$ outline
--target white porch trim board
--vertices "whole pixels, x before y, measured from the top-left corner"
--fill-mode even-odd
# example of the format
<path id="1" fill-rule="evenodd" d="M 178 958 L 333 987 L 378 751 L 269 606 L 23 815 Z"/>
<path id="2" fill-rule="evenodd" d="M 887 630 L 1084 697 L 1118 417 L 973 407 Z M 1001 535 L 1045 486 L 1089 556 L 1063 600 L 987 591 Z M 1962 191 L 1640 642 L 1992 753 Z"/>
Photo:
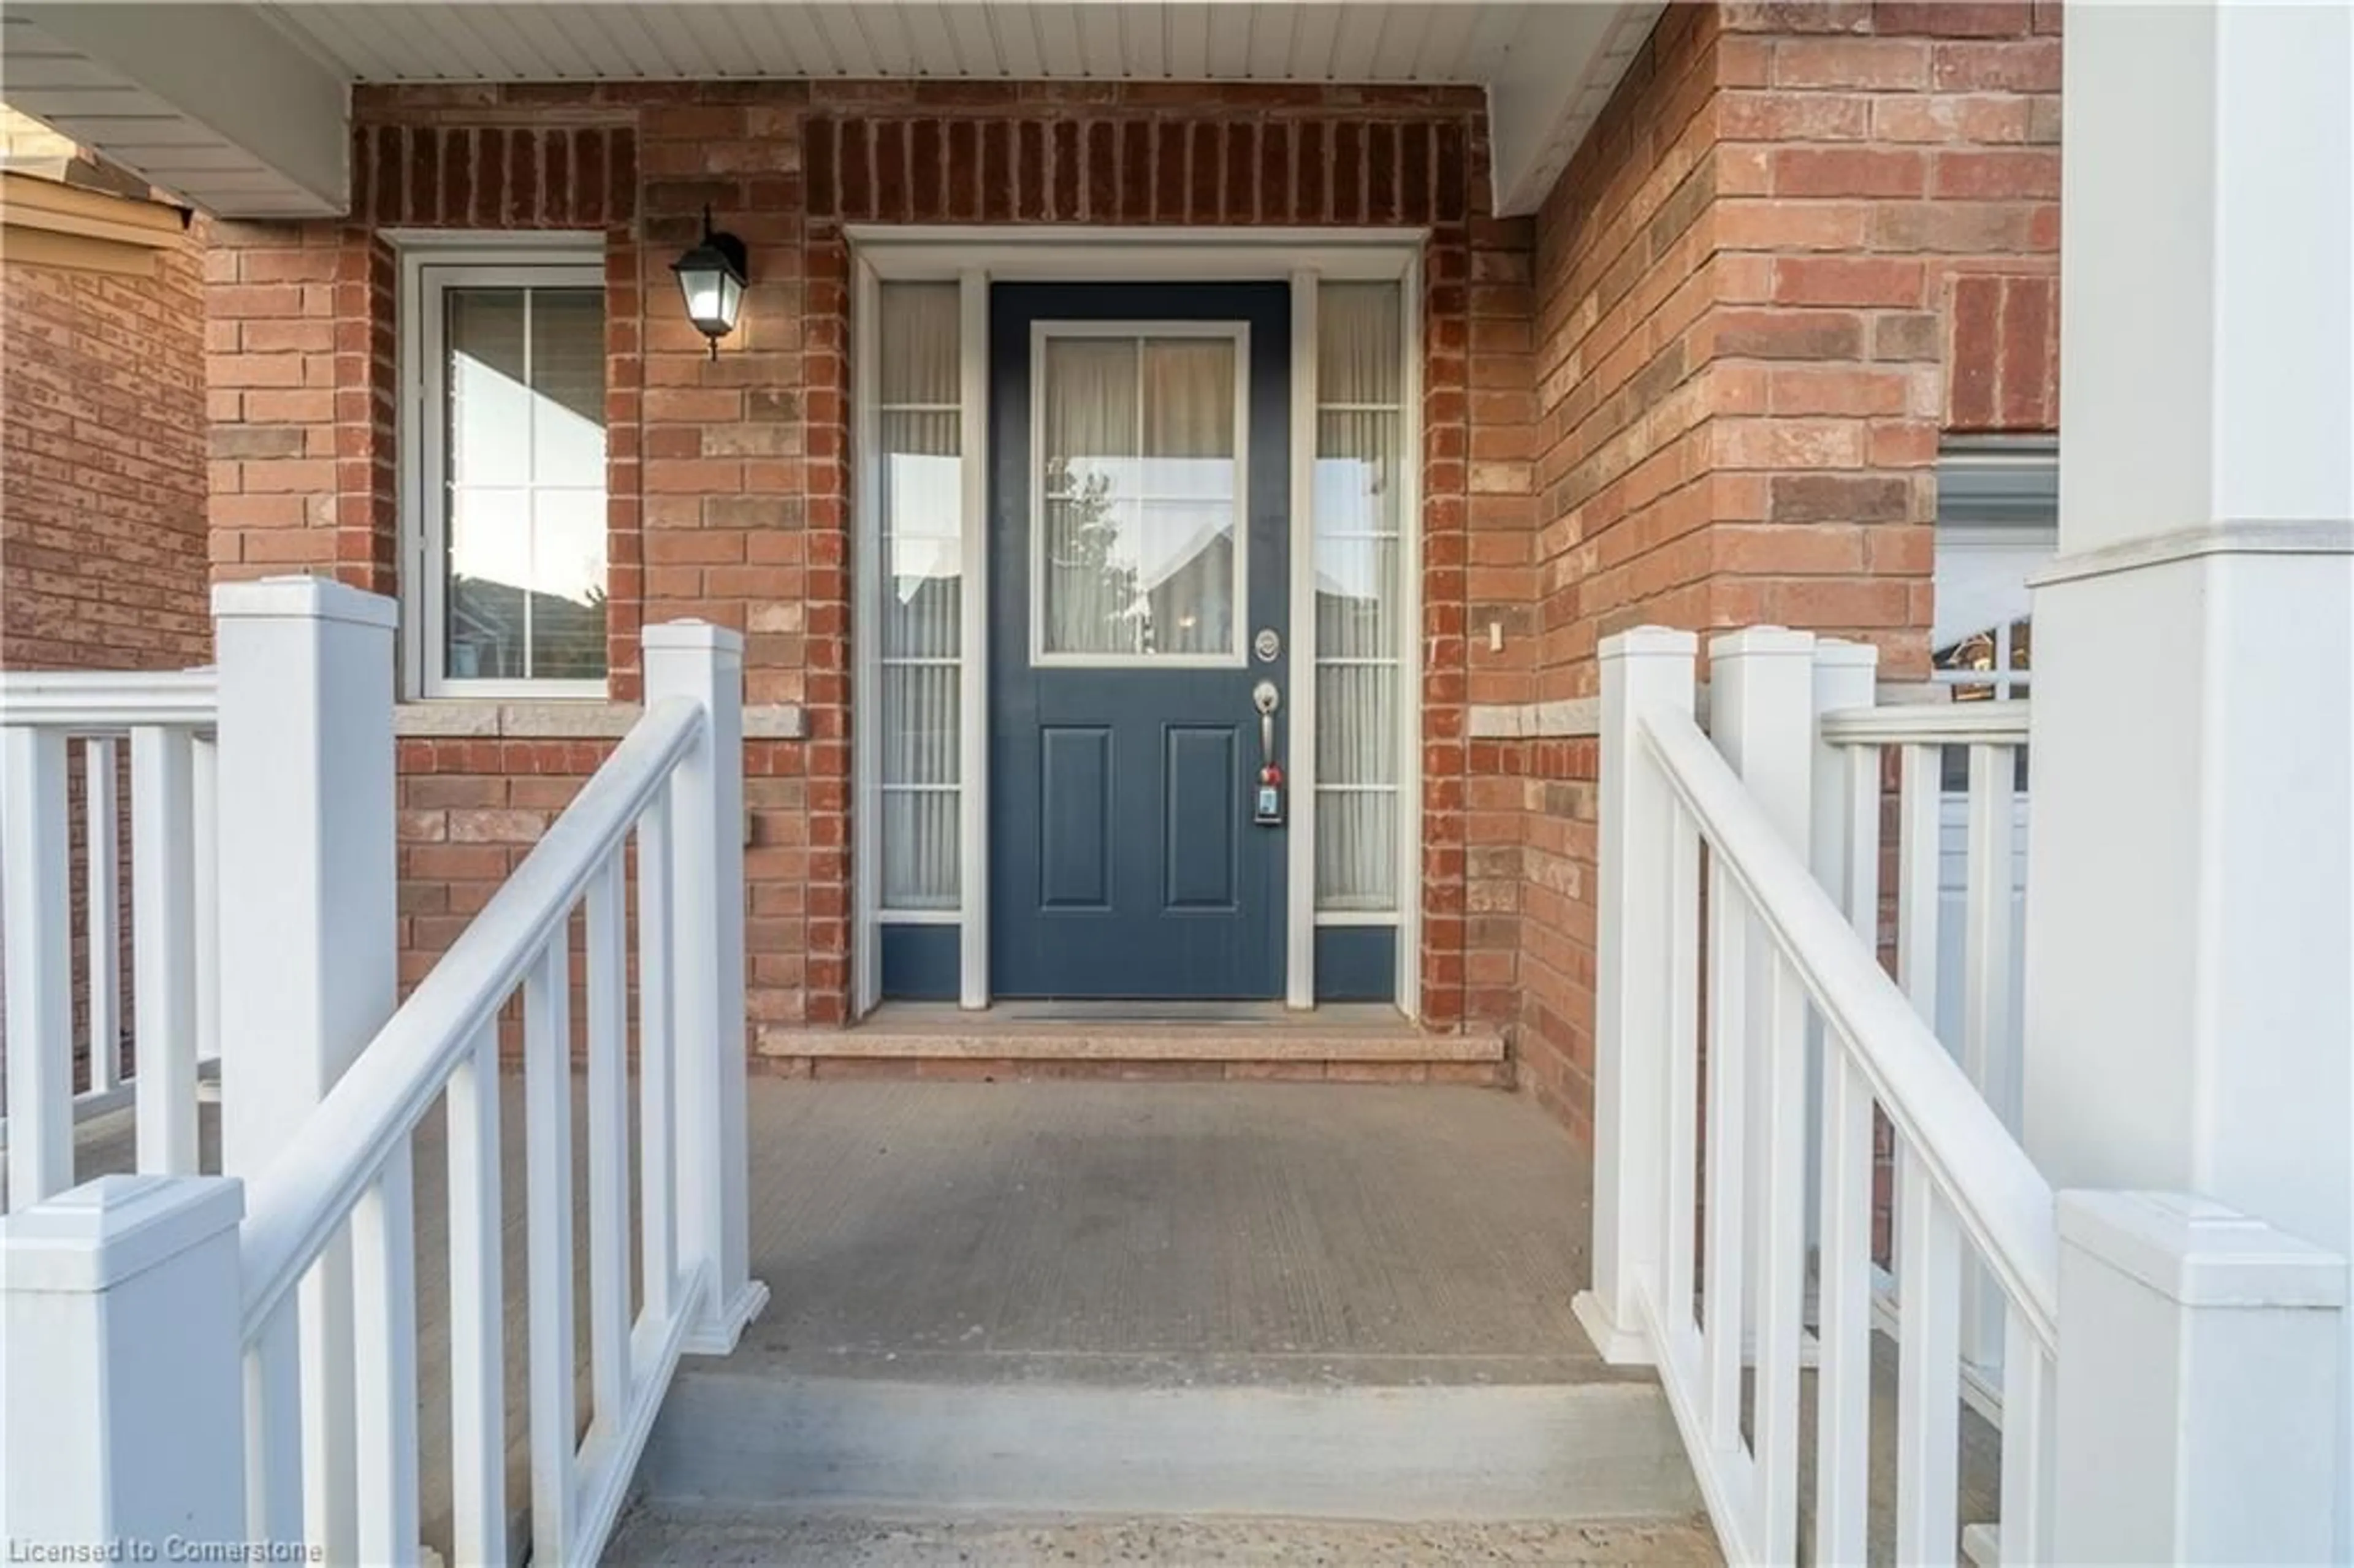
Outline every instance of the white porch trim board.
<path id="1" fill-rule="evenodd" d="M 854 740 L 854 1012 L 862 1016 L 880 1001 L 879 935 L 884 925 L 959 924 L 960 931 L 959 1001 L 970 1011 L 990 1006 L 988 726 L 989 595 L 988 290 L 995 281 L 1287 281 L 1292 289 L 1289 680 L 1281 714 L 1288 799 L 1284 1000 L 1298 1009 L 1314 1005 L 1314 930 L 1320 925 L 1395 925 L 1398 1010 L 1418 1015 L 1422 669 L 1421 496 L 1421 249 L 1427 237 L 1422 228 L 1305 229 L 853 225 L 843 227 L 853 250 L 854 472 L 873 472 L 876 376 L 857 371 L 875 362 L 880 286 L 891 281 L 957 281 L 961 291 L 963 556 L 961 594 L 959 906 L 954 911 L 887 912 L 879 906 L 879 765 L 873 724 L 855 726 Z M 1316 645 L 1311 578 L 1316 284 L 1337 280 L 1397 281 L 1401 294 L 1404 416 L 1400 449 L 1410 455 L 1401 492 L 1399 639 L 1402 673 L 1397 910 L 1346 917 L 1315 911 L 1313 726 Z M 858 486 L 854 500 L 854 690 L 872 694 L 881 687 L 877 641 L 881 524 L 874 486 Z"/>

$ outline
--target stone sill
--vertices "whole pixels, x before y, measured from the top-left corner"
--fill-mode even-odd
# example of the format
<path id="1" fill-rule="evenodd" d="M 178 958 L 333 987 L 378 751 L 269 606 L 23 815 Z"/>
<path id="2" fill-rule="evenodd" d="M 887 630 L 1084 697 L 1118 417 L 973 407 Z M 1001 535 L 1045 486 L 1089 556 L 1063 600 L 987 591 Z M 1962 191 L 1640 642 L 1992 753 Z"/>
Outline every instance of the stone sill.
<path id="1" fill-rule="evenodd" d="M 394 735 L 405 738 L 573 739 L 619 738 L 629 731 L 642 712 L 639 704 L 588 698 L 528 700 L 447 699 L 405 702 L 395 706 Z M 807 738 L 805 713 L 798 704 L 748 705 L 742 715 L 745 739 L 793 740 Z"/>

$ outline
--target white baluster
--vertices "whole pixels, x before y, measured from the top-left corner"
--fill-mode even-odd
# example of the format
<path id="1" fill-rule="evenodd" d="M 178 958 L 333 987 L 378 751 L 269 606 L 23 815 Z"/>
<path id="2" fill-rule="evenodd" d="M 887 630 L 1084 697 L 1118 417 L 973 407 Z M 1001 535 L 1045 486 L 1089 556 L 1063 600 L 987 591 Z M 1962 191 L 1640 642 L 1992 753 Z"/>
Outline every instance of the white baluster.
<path id="1" fill-rule="evenodd" d="M 638 824 L 637 940 L 639 982 L 640 1169 L 642 1230 L 641 1264 L 642 1308 L 651 1322 L 666 1323 L 673 1310 L 677 1255 L 675 1237 L 676 1177 L 673 1135 L 675 1118 L 676 1061 L 671 1039 L 673 1020 L 672 891 L 673 874 L 669 785 L 667 781 L 651 800 Z"/>
<path id="2" fill-rule="evenodd" d="M 1646 748 L 1640 731 L 1647 714 L 1691 715 L 1696 639 L 1689 632 L 1644 626 L 1604 639 L 1600 647 L 1603 722 L 1598 841 L 1593 1287 L 1573 1302 L 1578 1319 L 1604 1358 L 1617 1364 L 1647 1364 L 1656 1353 L 1642 1333 L 1642 1298 L 1661 1291 L 1665 1107 L 1670 999 L 1668 902 L 1661 893 L 1670 857 L 1672 791 Z"/>
<path id="3" fill-rule="evenodd" d="M 1744 1347 L 1745 1133 L 1749 1115 L 1746 1085 L 1750 1044 L 1743 1035 L 1751 1014 L 1745 999 L 1749 909 L 1720 858 L 1712 856 L 1707 904 L 1710 922 L 1708 1013 L 1703 1294 L 1705 1417 L 1711 1449 L 1727 1456 L 1741 1447 L 1741 1385 Z"/>
<path id="4" fill-rule="evenodd" d="M 2006 1358 L 2004 1362 L 2000 1474 L 2000 1559 L 2005 1568 L 2020 1568 L 2051 1561 L 2052 1487 L 2056 1406 L 2053 1393 L 2055 1369 L 2026 1318 L 2014 1308 L 2009 1312 Z"/>
<path id="5" fill-rule="evenodd" d="M 245 1494 L 247 1516 L 254 1539 L 292 1542 L 307 1539 L 303 1481 L 305 1462 L 301 1379 L 302 1339 L 298 1325 L 298 1297 L 284 1299 L 247 1344 L 243 1368 L 243 1405 L 246 1420 Z"/>
<path id="6" fill-rule="evenodd" d="M 0 1505 L 14 1561 L 25 1547 L 163 1546 L 167 1538 L 209 1543 L 248 1540 L 239 1469 L 242 1443 L 238 1225 L 243 1210 L 241 1185 L 223 1179 L 109 1176 L 16 1213 L 0 1231 L 0 1379 L 7 1389 L 7 1464 L 0 1469 Z"/>
<path id="7" fill-rule="evenodd" d="M 504 1221 L 499 1096 L 498 1026 L 494 1020 L 482 1025 L 467 1056 L 456 1065 L 445 1093 L 449 1171 L 450 1367 L 454 1557 L 469 1568 L 506 1568 L 506 1462 L 504 1352 Z"/>
<path id="8" fill-rule="evenodd" d="M 116 744 L 111 736 L 92 736 L 83 741 L 87 895 L 85 918 L 89 997 L 87 1009 L 90 1091 L 101 1095 L 114 1088 L 121 1078 L 121 918 L 119 789 Z"/>
<path id="9" fill-rule="evenodd" d="M 742 638 L 731 630 L 692 621 L 651 626 L 642 638 L 646 703 L 684 695 L 703 709 L 705 724 L 672 777 L 672 810 L 674 1031 L 672 1042 L 678 1065 L 679 1247 L 684 1266 L 704 1271 L 707 1287 L 685 1346 L 694 1354 L 726 1354 L 769 1298 L 766 1286 L 749 1278 L 745 1012 L 742 747 Z"/>
<path id="10" fill-rule="evenodd" d="M 217 1062 L 219 1057 L 217 767 L 217 746 L 213 736 L 199 735 L 194 740 L 193 802 L 194 899 L 196 1055 L 199 1063 Z"/>
<path id="11" fill-rule="evenodd" d="M 572 1248 L 573 1235 L 568 943 L 561 927 L 533 965 L 525 985 L 527 1246 L 527 1339 L 530 1463 L 534 1557 L 567 1563 L 574 1559 L 576 1428 Z"/>
<path id="12" fill-rule="evenodd" d="M 1933 1033 L 1938 1026 L 1942 747 L 1908 743 L 1899 747 L 1898 857 L 1896 900 L 1896 980 Z M 1892 1249 L 1901 1255 L 1909 1210 L 1900 1202 L 1891 1215 Z M 1893 1297 L 1901 1312 L 1906 1288 L 1899 1269 Z"/>
<path id="13" fill-rule="evenodd" d="M 1697 1230 L 1700 1221 L 1696 1200 L 1699 1147 L 1700 1083 L 1700 840 L 1696 827 L 1679 804 L 1670 804 L 1670 847 L 1667 886 L 1667 1027 L 1662 1047 L 1668 1058 L 1662 1251 L 1665 1284 L 1659 1312 L 1671 1337 L 1687 1341 L 1694 1335 Z M 1660 1359 L 1684 1351 L 1681 1344 L 1659 1347 Z"/>
<path id="14" fill-rule="evenodd" d="M 1753 1443 L 1757 1460 L 1761 1504 L 1757 1548 L 1768 1561 L 1795 1561 L 1797 1533 L 1799 1370 L 1807 1275 L 1805 1204 L 1807 1138 L 1805 1002 L 1798 982 L 1767 943 L 1767 949 L 1757 1066 L 1762 1077 L 1762 1186 L 1757 1195 L 1759 1251 L 1756 1268 L 1757 1334 Z"/>
<path id="15" fill-rule="evenodd" d="M 1868 1085 L 1839 1042 L 1825 1053 L 1823 1114 L 1825 1160 L 1821 1183 L 1824 1208 L 1819 1257 L 1819 1342 L 1816 1508 L 1813 1561 L 1829 1565 L 1861 1564 L 1865 1561 L 1871 1431 L 1872 1332 L 1872 1218 L 1874 1178 L 1872 1100 Z M 1858 754 L 1877 758 L 1872 747 L 1857 747 Z"/>
<path id="16" fill-rule="evenodd" d="M 1934 1030 L 1937 1021 L 1937 987 L 1941 769 L 1941 747 L 1909 743 L 1901 747 L 1897 909 L 1898 980 L 1922 1019 Z"/>
<path id="17" fill-rule="evenodd" d="M 0 927 L 5 938 L 9 1206 L 20 1210 L 74 1184 L 71 1041 L 71 978 L 69 923 L 57 915 L 70 906 L 66 740 L 59 731 L 9 726 L 0 733 Z"/>
<path id="18" fill-rule="evenodd" d="M 1966 869 L 1959 1054 L 1965 1071 L 1989 1106 L 2015 1133 L 2018 1128 L 2014 1047 L 2010 1037 L 2013 888 L 2014 751 L 2009 746 L 1974 744 L 1968 747 L 1968 779 L 1966 807 Z M 1999 1287 L 1981 1260 L 1973 1257 L 1966 1263 L 1963 1356 L 1988 1382 L 1999 1382 L 2004 1350 L 2004 1301 Z"/>
<path id="19" fill-rule="evenodd" d="M 624 1422 L 630 1405 L 629 1227 L 626 894 L 623 860 L 618 849 L 591 879 L 586 901 L 587 1111 L 592 1421 L 601 1427 Z"/>
<path id="20" fill-rule="evenodd" d="M 405 1139 L 359 1199 L 350 1220 L 353 1258 L 357 1544 L 362 1563 L 394 1563 L 412 1560 L 419 1549 L 417 1333 L 412 1156 Z"/>
<path id="21" fill-rule="evenodd" d="M 1879 884 L 1882 847 L 1882 751 L 1873 745 L 1858 745 L 1845 747 L 1848 779 L 1845 834 L 1849 844 L 1843 860 L 1844 876 L 1839 897 L 1855 929 L 1874 955 L 1878 955 L 1880 932 Z"/>
<path id="22" fill-rule="evenodd" d="M 1901 1145 L 1896 1192 L 1900 1207 L 1898 1254 L 1902 1318 L 1899 1353 L 1896 1560 L 1906 1564 L 1952 1561 L 1958 1547 L 1957 1504 L 1959 1417 L 1958 1340 L 1961 1250 L 1956 1220 L 1912 1149 Z"/>
<path id="23" fill-rule="evenodd" d="M 190 827 L 193 818 L 193 760 L 191 736 L 183 727 L 141 726 L 132 731 L 133 899 L 136 1062 L 136 1133 L 138 1169 L 144 1171 L 193 1175 L 197 1168 L 195 910 L 195 869 Z"/>

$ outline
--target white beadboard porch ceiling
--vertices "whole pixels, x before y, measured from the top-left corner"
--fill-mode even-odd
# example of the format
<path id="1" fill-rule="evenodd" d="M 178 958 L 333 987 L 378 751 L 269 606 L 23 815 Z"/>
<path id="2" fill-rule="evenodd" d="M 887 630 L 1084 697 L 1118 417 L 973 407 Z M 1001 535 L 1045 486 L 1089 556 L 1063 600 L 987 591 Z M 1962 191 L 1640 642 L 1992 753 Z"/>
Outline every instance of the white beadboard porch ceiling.
<path id="1" fill-rule="evenodd" d="M 356 80 L 408 81 L 515 78 L 556 79 L 726 77 L 1201 79 L 1485 83 L 1547 7 L 1522 5 L 1216 3 L 1213 4 L 271 4 L 269 12 Z"/>
<path id="2" fill-rule="evenodd" d="M 1027 0 L 840 0 L 821 4 L 546 0 L 101 5 L 9 0 L 0 16 L 0 99 L 226 217 L 341 212 L 349 172 L 323 165 L 322 137 L 343 157 L 351 83 L 769 78 L 1050 79 L 1469 84 L 1487 90 L 1498 210 L 1531 210 L 1592 122 L 1660 9 L 1659 4 L 1391 0 L 1031 3 Z M 321 113 L 333 100 L 345 106 L 331 124 Z"/>

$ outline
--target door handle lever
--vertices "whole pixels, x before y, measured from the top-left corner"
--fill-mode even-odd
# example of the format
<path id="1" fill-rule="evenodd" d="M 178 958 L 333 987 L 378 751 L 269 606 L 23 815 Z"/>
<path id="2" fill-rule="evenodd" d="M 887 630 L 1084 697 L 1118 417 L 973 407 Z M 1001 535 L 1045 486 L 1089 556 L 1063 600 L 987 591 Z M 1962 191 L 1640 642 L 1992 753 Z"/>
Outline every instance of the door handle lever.
<path id="1" fill-rule="evenodd" d="M 1278 689 L 1272 681 L 1262 680 L 1257 683 L 1252 692 L 1253 705 L 1259 715 L 1263 765 L 1272 767 L 1275 763 L 1274 718 L 1280 705 L 1280 696 Z"/>

